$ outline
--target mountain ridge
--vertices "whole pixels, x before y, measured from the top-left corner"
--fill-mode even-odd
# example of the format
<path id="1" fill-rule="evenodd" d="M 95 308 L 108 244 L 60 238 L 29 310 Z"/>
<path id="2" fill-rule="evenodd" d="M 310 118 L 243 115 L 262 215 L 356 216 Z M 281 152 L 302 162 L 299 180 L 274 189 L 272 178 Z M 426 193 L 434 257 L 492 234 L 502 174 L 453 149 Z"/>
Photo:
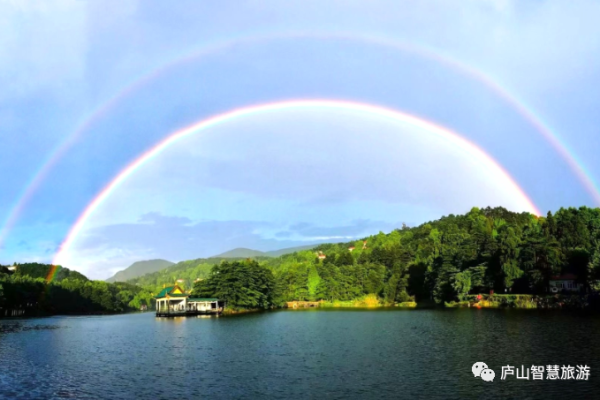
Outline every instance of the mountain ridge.
<path id="1" fill-rule="evenodd" d="M 105 281 L 111 283 L 118 282 L 123 282 L 151 273 L 156 272 L 176 264 L 170 261 L 162 259 L 153 259 L 151 260 L 136 261 L 128 267 L 116 273 Z"/>
<path id="2" fill-rule="evenodd" d="M 231 250 L 209 257 L 212 258 L 242 258 L 265 257 L 276 257 L 287 254 L 293 253 L 298 251 L 307 250 L 317 247 L 319 243 L 314 244 L 291 247 L 276 250 L 268 251 L 262 251 L 241 247 L 235 248 Z"/>
<path id="3" fill-rule="evenodd" d="M 192 260 L 188 260 L 176 263 L 162 259 L 154 259 L 150 260 L 138 261 L 132 264 L 128 267 L 116 273 L 105 281 L 110 283 L 117 282 L 124 282 L 139 278 L 143 276 L 153 274 L 165 270 L 170 267 L 185 263 Z M 313 248 L 320 244 L 311 244 L 302 246 L 292 247 L 269 251 L 265 252 L 247 248 L 240 247 L 229 250 L 223 253 L 206 258 L 196 259 L 195 261 L 202 263 L 207 260 L 228 260 L 252 258 L 271 258 Z"/>
<path id="4" fill-rule="evenodd" d="M 242 247 L 238 247 L 216 255 L 209 257 L 212 258 L 243 258 L 264 257 L 269 257 L 268 253 L 257 250 Z"/>

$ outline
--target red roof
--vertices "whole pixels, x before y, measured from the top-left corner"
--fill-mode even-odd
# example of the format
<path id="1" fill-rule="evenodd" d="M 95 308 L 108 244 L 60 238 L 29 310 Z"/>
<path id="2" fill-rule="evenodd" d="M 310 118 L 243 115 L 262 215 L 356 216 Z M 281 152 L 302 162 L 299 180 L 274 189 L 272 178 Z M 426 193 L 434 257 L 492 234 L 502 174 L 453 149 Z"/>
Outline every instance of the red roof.
<path id="1" fill-rule="evenodd" d="M 551 277 L 551 280 L 577 280 L 577 275 L 575 275 L 571 273 L 567 273 L 559 276 L 555 276 Z"/>

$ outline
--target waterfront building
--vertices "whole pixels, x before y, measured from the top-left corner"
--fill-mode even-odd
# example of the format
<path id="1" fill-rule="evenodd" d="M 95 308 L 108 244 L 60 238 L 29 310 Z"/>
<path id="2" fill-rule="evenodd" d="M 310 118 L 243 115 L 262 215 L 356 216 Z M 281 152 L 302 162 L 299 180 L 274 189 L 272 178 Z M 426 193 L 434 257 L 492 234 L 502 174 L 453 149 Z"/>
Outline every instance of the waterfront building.
<path id="1" fill-rule="evenodd" d="M 573 274 L 569 273 L 558 276 L 554 276 L 550 279 L 549 284 L 550 288 L 550 292 L 554 293 L 558 293 L 563 291 L 574 292 L 580 292 L 583 288 L 583 284 L 577 281 L 577 276 Z"/>
<path id="2" fill-rule="evenodd" d="M 175 285 L 163 288 L 159 294 L 155 296 L 156 304 L 156 316 L 179 316 L 192 315 L 213 314 L 217 315 L 222 313 L 225 303 L 216 298 L 204 298 L 194 297 L 189 293 L 185 292 L 179 285 Z"/>

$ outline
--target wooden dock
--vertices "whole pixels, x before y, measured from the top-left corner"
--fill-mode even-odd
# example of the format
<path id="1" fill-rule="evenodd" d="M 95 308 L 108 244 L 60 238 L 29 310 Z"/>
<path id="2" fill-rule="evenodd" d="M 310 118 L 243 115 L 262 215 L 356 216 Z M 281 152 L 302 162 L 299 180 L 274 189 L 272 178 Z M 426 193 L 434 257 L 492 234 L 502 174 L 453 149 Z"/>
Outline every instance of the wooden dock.
<path id="1" fill-rule="evenodd" d="M 215 309 L 199 310 L 156 310 L 156 317 L 184 317 L 191 316 L 210 315 L 219 316 L 223 310 L 223 306 Z"/>

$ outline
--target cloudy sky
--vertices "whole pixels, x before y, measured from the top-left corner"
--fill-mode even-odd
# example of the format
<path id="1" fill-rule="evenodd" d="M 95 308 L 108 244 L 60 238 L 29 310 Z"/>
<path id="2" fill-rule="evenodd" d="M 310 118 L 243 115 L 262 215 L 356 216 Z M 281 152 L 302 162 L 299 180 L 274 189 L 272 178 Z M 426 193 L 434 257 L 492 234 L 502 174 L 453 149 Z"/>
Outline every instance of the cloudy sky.
<path id="1" fill-rule="evenodd" d="M 65 266 L 102 280 L 139 259 L 164 258 L 174 261 L 213 255 L 237 247 L 269 250 L 324 241 L 348 240 L 469 210 L 473 206 L 501 205 L 515 211 L 530 211 L 530 202 L 543 213 L 566 206 L 598 206 L 600 130 L 600 46 L 600 5 L 595 1 L 373 1 L 242 1 L 235 2 L 49 1 L 39 2 L 0 2 L 0 263 L 54 260 L 62 242 L 72 233 L 59 258 Z M 102 201 L 87 207 L 127 166 L 173 133 L 209 118 L 258 105 L 296 100 L 347 101 L 361 106 L 329 108 L 319 106 L 276 108 L 222 120 L 161 149 L 110 190 Z M 425 126 L 361 110 L 374 106 L 411 116 L 457 133 L 446 137 Z M 478 153 L 468 150 L 467 142 L 482 150 Z"/>

